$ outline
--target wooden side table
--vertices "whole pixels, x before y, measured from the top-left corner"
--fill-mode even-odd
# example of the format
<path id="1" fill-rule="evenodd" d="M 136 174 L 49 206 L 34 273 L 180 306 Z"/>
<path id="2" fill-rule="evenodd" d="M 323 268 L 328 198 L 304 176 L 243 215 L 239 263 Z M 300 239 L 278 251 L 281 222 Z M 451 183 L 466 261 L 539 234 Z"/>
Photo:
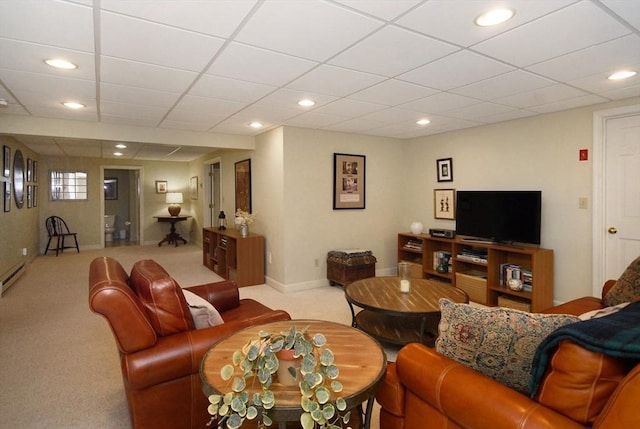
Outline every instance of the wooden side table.
<path id="1" fill-rule="evenodd" d="M 361 331 L 348 326 L 326 321 L 312 320 L 291 320 L 275 322 L 249 327 L 232 334 L 213 345 L 202 360 L 200 372 L 204 393 L 208 396 L 215 393 L 222 394 L 229 392 L 230 383 L 220 378 L 220 370 L 223 366 L 232 362 L 233 352 L 241 349 L 248 341 L 256 338 L 261 330 L 271 332 L 288 331 L 293 324 L 300 329 L 307 327 L 310 334 L 321 333 L 327 338 L 326 347 L 330 348 L 335 356 L 335 363 L 339 368 L 338 380 L 342 383 L 344 388 L 340 395 L 347 401 L 347 409 L 356 409 L 366 402 L 363 428 L 369 428 L 375 392 L 386 371 L 386 355 L 381 345 L 371 337 Z M 300 390 L 298 386 L 284 386 L 276 381 L 270 386 L 277 399 L 274 408 L 269 411 L 269 415 L 282 428 L 286 428 L 286 423 L 299 421 L 302 411 L 300 404 Z M 259 383 L 255 383 L 255 388 L 250 386 L 247 390 L 250 395 L 258 391 L 261 387 Z"/>
<path id="2" fill-rule="evenodd" d="M 411 279 L 411 288 L 409 293 L 401 293 L 399 285 L 400 279 L 396 277 L 378 277 L 359 280 L 350 284 L 345 287 L 345 296 L 352 312 L 352 326 L 359 328 L 383 342 L 398 345 L 403 345 L 413 341 L 432 345 L 437 335 L 437 325 L 440 319 L 439 298 L 446 298 L 458 303 L 468 303 L 468 295 L 463 291 L 445 283 L 429 279 Z M 356 314 L 354 305 L 364 309 Z"/>
<path id="3" fill-rule="evenodd" d="M 178 222 L 184 221 L 192 216 L 184 216 L 153 216 L 160 222 L 169 222 L 171 225 L 170 229 L 170 233 L 166 235 L 166 237 L 158 243 L 159 248 L 165 242 L 170 244 L 174 244 L 176 248 L 178 245 L 178 241 L 181 240 L 185 244 L 188 242 L 183 238 L 176 232 L 175 225 Z"/>

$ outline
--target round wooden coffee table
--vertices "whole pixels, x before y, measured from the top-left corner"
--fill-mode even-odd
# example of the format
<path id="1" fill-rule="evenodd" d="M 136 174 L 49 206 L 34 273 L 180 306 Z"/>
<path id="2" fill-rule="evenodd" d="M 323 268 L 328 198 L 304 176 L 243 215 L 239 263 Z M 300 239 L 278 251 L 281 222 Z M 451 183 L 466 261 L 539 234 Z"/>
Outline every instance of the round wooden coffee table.
<path id="1" fill-rule="evenodd" d="M 315 320 L 291 320 L 275 322 L 249 327 L 230 335 L 213 345 L 205 355 L 201 363 L 200 373 L 204 393 L 208 396 L 215 393 L 224 394 L 230 390 L 230 382 L 221 380 L 220 370 L 223 366 L 232 362 L 233 351 L 240 350 L 250 340 L 257 338 L 260 331 L 277 332 L 288 331 L 292 325 L 299 329 L 307 327 L 310 334 L 321 333 L 327 338 L 326 347 L 330 348 L 335 356 L 335 363 L 339 369 L 338 379 L 343 385 L 343 390 L 340 395 L 347 401 L 347 409 L 361 409 L 362 403 L 367 402 L 364 417 L 364 428 L 369 428 L 375 392 L 386 371 L 386 355 L 381 345 L 369 335 L 351 327 L 332 322 Z M 300 406 L 300 390 L 298 386 L 285 386 L 276 381 L 270 386 L 276 397 L 275 407 L 269 411 L 269 415 L 282 428 L 286 427 L 286 422 L 299 421 L 302 410 Z M 261 389 L 260 384 L 256 382 L 255 387 L 250 387 L 246 390 L 251 394 Z"/>
<path id="2" fill-rule="evenodd" d="M 368 333 L 383 342 L 398 345 L 402 345 L 412 342 L 420 342 L 431 346 L 437 336 L 437 325 L 440 319 L 439 298 L 446 298 L 457 303 L 468 303 L 468 295 L 463 291 L 454 287 L 450 284 L 428 279 L 411 279 L 411 288 L 409 293 L 401 293 L 399 285 L 400 281 L 399 277 L 375 277 L 356 281 L 346 286 L 344 292 L 352 313 L 352 325 Z M 356 314 L 354 305 L 363 309 Z"/>

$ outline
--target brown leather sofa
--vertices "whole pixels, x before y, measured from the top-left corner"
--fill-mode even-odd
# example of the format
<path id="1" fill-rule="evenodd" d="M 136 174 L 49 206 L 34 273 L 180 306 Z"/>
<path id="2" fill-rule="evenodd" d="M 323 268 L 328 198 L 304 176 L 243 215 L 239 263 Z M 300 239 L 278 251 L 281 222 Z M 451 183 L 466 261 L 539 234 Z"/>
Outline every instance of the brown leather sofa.
<path id="1" fill-rule="evenodd" d="M 105 317 L 112 331 L 119 351 L 123 380 L 133 429 L 170 429 L 205 428 L 210 419 L 207 409 L 209 403 L 202 390 L 199 372 L 201 360 L 212 344 L 229 334 L 249 326 L 280 320 L 290 320 L 289 314 L 280 310 L 273 310 L 252 299 L 239 299 L 239 290 L 233 281 L 224 281 L 186 288 L 214 305 L 225 323 L 197 330 L 188 306 L 179 286 L 161 266 L 152 260 L 139 261 L 133 266 L 130 277 L 116 260 L 105 256 L 92 261 L 89 274 L 89 305 L 91 310 Z"/>
<path id="2" fill-rule="evenodd" d="M 570 341 L 564 341 L 552 357 L 553 365 L 568 367 L 565 376 L 575 377 L 572 372 L 573 365 L 587 363 L 598 368 L 606 377 L 607 371 L 618 374 L 611 376 L 607 383 L 615 383 L 601 398 L 597 411 L 589 409 L 583 411 L 591 414 L 589 422 L 579 422 L 569 416 L 572 412 L 558 412 L 577 405 L 583 408 L 593 407 L 596 402 L 593 398 L 598 396 L 597 386 L 579 392 L 565 390 L 572 388 L 566 386 L 556 389 L 543 406 L 538 395 L 534 400 L 448 358 L 421 344 L 409 344 L 401 349 L 395 362 L 388 366 L 386 376 L 375 398 L 381 404 L 380 428 L 388 429 L 439 428 L 493 429 L 520 428 L 532 429 L 547 428 L 621 428 L 640 427 L 640 414 L 637 409 L 640 399 L 640 364 L 626 362 L 587 350 Z M 594 297 L 585 297 L 548 309 L 546 313 L 572 314 L 577 315 L 593 310 L 603 308 L 602 300 Z M 603 298 L 616 281 L 608 281 L 603 288 Z M 583 380 L 572 380 L 568 385 L 581 384 Z M 545 380 L 550 377 L 548 369 Z"/>

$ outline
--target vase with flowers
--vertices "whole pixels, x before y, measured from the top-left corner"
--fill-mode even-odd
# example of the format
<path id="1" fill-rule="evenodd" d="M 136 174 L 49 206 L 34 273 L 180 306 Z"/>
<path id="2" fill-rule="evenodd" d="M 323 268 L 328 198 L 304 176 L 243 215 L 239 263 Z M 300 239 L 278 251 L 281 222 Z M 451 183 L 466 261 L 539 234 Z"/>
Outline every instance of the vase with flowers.
<path id="1" fill-rule="evenodd" d="M 234 222 L 239 229 L 242 237 L 246 237 L 248 234 L 248 225 L 255 221 L 254 215 L 244 210 L 238 209 L 235 214 L 235 218 Z"/>

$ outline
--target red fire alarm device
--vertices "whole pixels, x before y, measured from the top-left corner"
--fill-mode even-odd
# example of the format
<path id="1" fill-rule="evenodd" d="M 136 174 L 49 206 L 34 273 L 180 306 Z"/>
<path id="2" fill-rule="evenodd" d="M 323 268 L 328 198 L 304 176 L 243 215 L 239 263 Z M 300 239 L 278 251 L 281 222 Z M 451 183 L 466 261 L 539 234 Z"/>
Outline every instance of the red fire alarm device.
<path id="1" fill-rule="evenodd" d="M 579 152 L 579 160 L 582 161 L 587 161 L 588 159 L 588 149 L 580 149 Z"/>

